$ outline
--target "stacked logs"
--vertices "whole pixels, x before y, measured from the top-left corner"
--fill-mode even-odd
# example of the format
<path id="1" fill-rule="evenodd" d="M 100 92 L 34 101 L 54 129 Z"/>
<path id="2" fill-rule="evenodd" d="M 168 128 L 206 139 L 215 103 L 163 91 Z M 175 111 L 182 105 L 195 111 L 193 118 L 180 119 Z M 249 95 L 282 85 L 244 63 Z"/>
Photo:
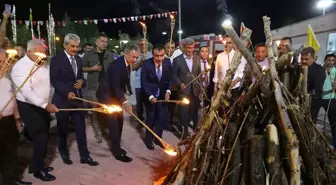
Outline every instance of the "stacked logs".
<path id="1" fill-rule="evenodd" d="M 224 81 L 211 106 L 202 117 L 197 130 L 194 135 L 179 144 L 186 147 L 176 164 L 164 180 L 163 185 L 250 185 L 297 185 L 301 184 L 310 185 L 336 184 L 336 171 L 333 165 L 336 155 L 326 138 L 321 134 L 309 117 L 309 96 L 307 92 L 307 67 L 302 67 L 300 77 L 296 86 L 295 90 L 290 90 L 289 84 L 281 81 L 278 72 L 290 64 L 293 53 L 284 54 L 276 60 L 272 46 L 273 42 L 270 30 L 270 18 L 265 16 L 263 20 L 268 50 L 269 70 L 262 70 L 256 63 L 252 55 L 245 46 L 251 35 L 251 30 L 245 29 L 239 38 L 231 26 L 223 27 L 232 39 L 238 49 L 227 73 Z M 243 55 L 247 61 L 249 67 L 247 71 L 254 80 L 242 93 L 240 97 L 227 108 L 227 104 L 230 100 L 229 86 Z"/>

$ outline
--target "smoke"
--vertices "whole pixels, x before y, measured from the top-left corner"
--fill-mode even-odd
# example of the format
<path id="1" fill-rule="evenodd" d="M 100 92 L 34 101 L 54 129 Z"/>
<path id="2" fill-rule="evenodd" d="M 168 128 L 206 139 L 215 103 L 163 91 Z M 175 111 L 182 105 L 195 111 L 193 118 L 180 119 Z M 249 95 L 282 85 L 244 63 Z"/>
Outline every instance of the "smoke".
<path id="1" fill-rule="evenodd" d="M 136 15 L 141 15 L 141 13 L 140 9 L 141 9 L 140 5 L 139 0 L 120 0 L 121 2 L 126 3 L 132 5 L 129 7 L 132 7 L 132 13 Z"/>
<path id="2" fill-rule="evenodd" d="M 230 19 L 233 17 L 230 14 L 228 10 L 227 0 L 216 0 L 217 6 L 217 11 L 221 12 L 223 15 L 225 19 Z"/>

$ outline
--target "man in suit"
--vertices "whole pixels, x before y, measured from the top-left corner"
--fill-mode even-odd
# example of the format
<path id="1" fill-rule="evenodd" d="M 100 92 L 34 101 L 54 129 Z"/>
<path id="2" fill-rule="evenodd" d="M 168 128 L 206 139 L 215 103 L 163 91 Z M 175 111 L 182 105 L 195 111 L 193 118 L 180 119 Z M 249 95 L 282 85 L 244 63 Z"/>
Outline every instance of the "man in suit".
<path id="1" fill-rule="evenodd" d="M 184 139 L 189 135 L 188 130 L 188 126 L 189 120 L 193 120 L 193 128 L 198 124 L 198 111 L 200 104 L 199 96 L 201 91 L 200 92 L 199 80 L 194 81 L 193 83 L 187 86 L 185 86 L 201 73 L 201 69 L 199 59 L 198 57 L 193 56 L 194 46 L 194 39 L 188 38 L 183 40 L 184 53 L 180 55 L 173 60 L 173 68 L 174 72 L 173 76 L 174 80 L 178 85 L 180 90 L 180 98 L 189 98 L 190 102 L 189 106 L 182 106 L 180 110 L 180 123 L 183 127 L 182 134 L 183 132 L 182 138 Z"/>
<path id="2" fill-rule="evenodd" d="M 59 53 L 51 59 L 50 70 L 50 79 L 51 83 L 55 89 L 55 92 L 53 96 L 52 101 L 56 106 L 63 109 L 70 108 L 82 108 L 84 103 L 73 99 L 76 97 L 82 97 L 82 90 L 85 81 L 83 76 L 82 65 L 82 59 L 77 55 L 80 42 L 80 38 L 76 35 L 70 33 L 65 36 L 64 41 L 64 46 L 65 50 Z M 56 113 L 57 123 L 58 145 L 58 149 L 64 163 L 70 165 L 73 163 L 67 148 L 67 139 L 69 119 L 71 118 L 71 120 L 74 125 L 77 142 L 80 155 L 80 162 L 83 164 L 87 164 L 91 166 L 97 166 L 98 162 L 94 161 L 90 156 L 87 147 L 85 120 L 84 112 L 80 111 L 64 111 Z"/>
<path id="3" fill-rule="evenodd" d="M 165 57 L 165 53 L 164 46 L 158 45 L 153 47 L 152 51 L 153 57 L 147 60 L 142 64 L 141 79 L 141 85 L 146 99 L 145 101 L 145 105 L 147 116 L 146 123 L 151 129 L 155 128 L 155 133 L 160 137 L 162 137 L 163 129 L 166 124 L 168 120 L 166 119 L 167 111 L 167 103 L 157 103 L 158 100 L 170 100 L 172 81 L 172 75 L 173 71 L 171 63 L 169 59 Z M 150 150 L 154 149 L 153 140 L 153 136 L 147 129 L 146 133 L 145 142 L 146 147 Z M 163 147 L 161 143 L 155 138 L 154 143 L 162 147 Z"/>
<path id="4" fill-rule="evenodd" d="M 130 66 L 136 62 L 139 56 L 140 52 L 139 46 L 131 44 L 125 48 L 125 55 L 120 57 L 113 62 L 109 64 L 108 68 L 104 77 L 100 82 L 96 93 L 98 101 L 105 104 L 112 104 L 122 106 L 126 112 L 131 113 L 132 111 L 132 107 L 127 101 L 124 94 L 125 93 L 125 89 L 130 79 Z M 124 162 L 131 162 L 132 158 L 128 157 L 126 151 L 120 147 L 120 143 L 121 139 L 123 124 L 123 112 L 107 115 L 107 120 L 109 128 L 109 132 L 111 141 L 111 147 L 112 153 L 117 160 Z"/>
<path id="5" fill-rule="evenodd" d="M 201 98 L 199 99 L 202 99 L 205 107 L 210 105 L 211 103 L 211 99 L 213 95 L 214 85 L 213 81 L 211 79 L 213 78 L 214 74 L 215 65 L 214 62 L 210 61 L 209 58 L 209 51 L 208 47 L 204 46 L 203 45 L 200 49 L 200 60 L 201 70 L 202 72 L 208 69 L 206 68 L 209 66 L 212 68 L 207 73 L 201 76 L 201 83 L 205 91 L 205 95 L 204 92 L 201 92 Z"/>

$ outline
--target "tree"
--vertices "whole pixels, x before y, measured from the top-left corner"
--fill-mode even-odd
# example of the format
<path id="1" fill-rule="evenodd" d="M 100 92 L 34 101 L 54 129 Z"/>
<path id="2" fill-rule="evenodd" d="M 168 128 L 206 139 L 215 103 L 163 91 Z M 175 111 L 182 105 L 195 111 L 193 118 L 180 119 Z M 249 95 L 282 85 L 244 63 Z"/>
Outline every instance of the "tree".
<path id="1" fill-rule="evenodd" d="M 20 44 L 25 45 L 30 39 L 31 41 L 31 33 L 30 31 L 25 24 L 21 24 L 23 25 L 17 25 L 17 44 Z"/>

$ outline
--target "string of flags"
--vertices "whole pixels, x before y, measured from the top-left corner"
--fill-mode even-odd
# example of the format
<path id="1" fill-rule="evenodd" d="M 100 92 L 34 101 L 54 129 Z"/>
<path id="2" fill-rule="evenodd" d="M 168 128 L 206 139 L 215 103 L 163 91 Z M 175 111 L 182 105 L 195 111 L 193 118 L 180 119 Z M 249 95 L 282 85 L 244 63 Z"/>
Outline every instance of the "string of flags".
<path id="1" fill-rule="evenodd" d="M 158 13 L 146 15 L 131 16 L 125 17 L 114 18 L 98 19 L 75 20 L 71 22 L 73 22 L 76 24 L 83 24 L 87 25 L 89 24 L 108 23 L 116 23 L 135 22 L 148 20 L 157 19 L 162 19 L 169 18 L 171 14 L 172 15 L 176 16 L 177 15 L 177 11 L 169 11 L 171 12 Z M 31 22 L 34 26 L 37 25 L 42 25 L 47 21 L 40 21 L 22 20 L 17 20 L 17 23 L 20 24 L 26 24 L 27 26 L 31 25 Z M 65 21 L 55 21 L 57 26 L 65 26 Z"/>

